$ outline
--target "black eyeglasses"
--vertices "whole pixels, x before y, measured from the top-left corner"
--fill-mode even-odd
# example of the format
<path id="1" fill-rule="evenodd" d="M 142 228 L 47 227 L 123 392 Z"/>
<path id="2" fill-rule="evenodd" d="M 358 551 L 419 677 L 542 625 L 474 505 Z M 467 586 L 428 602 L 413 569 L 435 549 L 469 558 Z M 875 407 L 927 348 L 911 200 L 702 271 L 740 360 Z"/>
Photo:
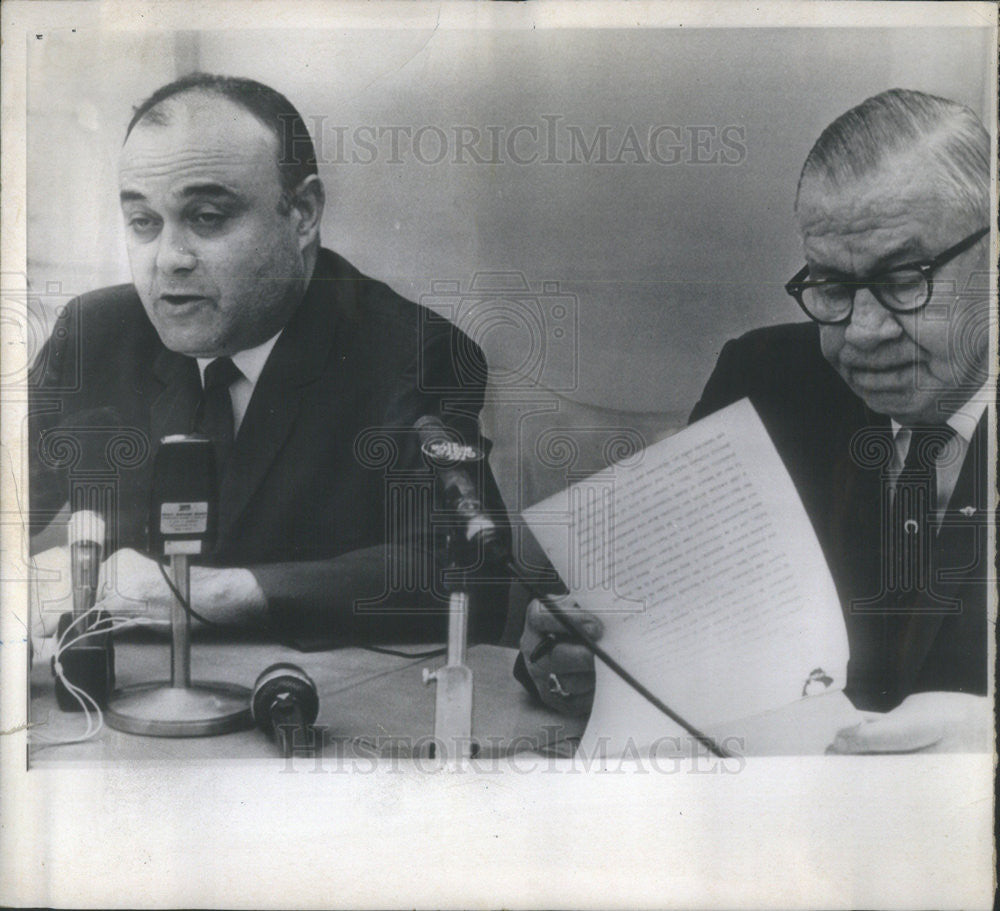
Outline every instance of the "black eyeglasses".
<path id="1" fill-rule="evenodd" d="M 805 266 L 784 287 L 811 320 L 824 325 L 836 325 L 848 322 L 852 316 L 855 296 L 860 288 L 868 288 L 879 303 L 893 313 L 913 313 L 925 306 L 930 299 L 933 289 L 932 274 L 942 266 L 970 248 L 989 232 L 990 228 L 985 226 L 928 262 L 905 264 L 871 276 L 865 280 L 843 281 L 834 279 L 808 280 L 809 266 Z"/>

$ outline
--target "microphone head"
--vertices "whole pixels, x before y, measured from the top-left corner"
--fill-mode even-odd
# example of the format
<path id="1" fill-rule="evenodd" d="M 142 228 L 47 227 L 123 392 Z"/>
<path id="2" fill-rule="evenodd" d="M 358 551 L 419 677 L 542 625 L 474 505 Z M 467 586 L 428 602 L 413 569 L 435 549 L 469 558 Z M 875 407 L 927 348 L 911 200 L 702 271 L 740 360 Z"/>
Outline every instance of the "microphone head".
<path id="1" fill-rule="evenodd" d="M 483 451 L 477 447 L 447 439 L 422 442 L 421 451 L 425 457 L 432 465 L 440 467 L 452 467 L 468 465 L 481 461 L 484 457 Z"/>
<path id="2" fill-rule="evenodd" d="M 297 703 L 305 724 L 310 725 L 318 718 L 319 701 L 316 685 L 305 671 L 296 665 L 285 662 L 279 662 L 271 665 L 260 674 L 255 683 L 251 699 L 251 710 L 255 724 L 267 732 L 271 734 L 272 722 L 271 710 L 278 701 L 287 701 Z"/>
<path id="3" fill-rule="evenodd" d="M 466 444 L 457 431 L 445 425 L 439 418 L 425 414 L 414 422 L 414 427 L 418 432 L 421 443 L 421 451 L 431 466 L 449 468 L 467 465 L 483 460 L 484 452 L 478 447 Z"/>
<path id="4" fill-rule="evenodd" d="M 70 546 L 78 544 L 92 544 L 103 545 L 105 537 L 105 521 L 98 513 L 88 510 L 77 510 L 71 514 L 68 532 L 68 539 Z"/>
<path id="5" fill-rule="evenodd" d="M 150 551 L 157 556 L 194 555 L 208 553 L 214 541 L 217 519 L 217 497 L 214 447 L 208 438 L 196 435 L 172 435 L 163 438 L 154 458 L 150 500 L 149 527 Z"/>

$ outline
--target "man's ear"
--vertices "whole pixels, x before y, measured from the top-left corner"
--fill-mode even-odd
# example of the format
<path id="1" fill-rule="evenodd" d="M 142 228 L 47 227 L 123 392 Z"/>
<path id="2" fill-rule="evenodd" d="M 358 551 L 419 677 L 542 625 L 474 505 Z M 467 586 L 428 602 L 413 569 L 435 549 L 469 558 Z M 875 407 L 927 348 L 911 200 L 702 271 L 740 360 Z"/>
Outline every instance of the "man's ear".
<path id="1" fill-rule="evenodd" d="M 325 193 L 322 181 L 317 175 L 310 175 L 301 182 L 292 194 L 290 199 L 292 215 L 296 220 L 296 232 L 299 239 L 300 249 L 305 249 L 317 239 L 325 203 Z"/>

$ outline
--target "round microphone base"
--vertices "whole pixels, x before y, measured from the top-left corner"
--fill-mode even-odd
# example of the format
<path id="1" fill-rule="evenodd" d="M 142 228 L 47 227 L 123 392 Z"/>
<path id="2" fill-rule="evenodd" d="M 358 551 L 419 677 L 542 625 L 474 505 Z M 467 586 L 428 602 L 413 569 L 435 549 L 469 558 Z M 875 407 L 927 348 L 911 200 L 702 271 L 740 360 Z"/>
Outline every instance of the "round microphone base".
<path id="1" fill-rule="evenodd" d="M 253 723 L 250 707 L 251 691 L 245 687 L 219 682 L 197 682 L 186 688 L 172 686 L 167 682 L 157 682 L 116 690 L 110 698 L 105 713 L 106 722 L 114 729 L 133 734 L 166 737 L 196 737 L 227 733 L 251 727 Z"/>

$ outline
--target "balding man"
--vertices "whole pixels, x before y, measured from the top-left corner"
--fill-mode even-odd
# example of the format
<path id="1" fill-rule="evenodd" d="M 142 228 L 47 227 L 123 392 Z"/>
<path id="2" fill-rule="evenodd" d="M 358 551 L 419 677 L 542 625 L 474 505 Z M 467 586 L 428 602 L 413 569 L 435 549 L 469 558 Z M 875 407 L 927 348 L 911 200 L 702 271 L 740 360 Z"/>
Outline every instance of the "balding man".
<path id="1" fill-rule="evenodd" d="M 807 264 L 786 286 L 811 321 L 756 330 L 724 347 L 691 420 L 749 396 L 784 459 L 815 527 L 841 598 L 851 648 L 846 693 L 860 709 L 880 713 L 857 728 L 840 732 L 832 746 L 838 752 L 868 752 L 985 747 L 988 739 L 987 681 L 988 519 L 995 500 L 987 486 L 990 306 L 988 296 L 990 201 L 990 138 L 977 117 L 958 103 L 912 91 L 892 90 L 869 99 L 831 123 L 816 142 L 801 173 L 795 209 Z M 549 704 L 580 710 L 592 685 L 590 655 L 563 642 L 526 668 L 538 686 L 553 672 L 567 694 L 544 692 Z M 552 622 L 533 604 L 521 646 L 528 659 Z"/>
<path id="2" fill-rule="evenodd" d="M 160 89 L 135 110 L 120 158 L 120 196 L 133 284 L 90 293 L 70 303 L 38 361 L 31 388 L 32 520 L 38 530 L 72 499 L 73 480 L 94 471 L 115 476 L 108 524 L 110 549 L 99 608 L 165 616 L 172 598 L 156 562 L 145 554 L 152 457 L 162 437 L 198 431 L 213 438 L 220 463 L 218 535 L 209 559 L 192 570 L 192 608 L 214 623 L 269 624 L 283 637 L 300 641 L 443 636 L 443 617 L 427 566 L 432 545 L 428 516 L 407 525 L 389 509 L 392 478 L 426 482 L 410 428 L 423 414 L 443 418 L 468 442 L 482 447 L 478 424 L 487 371 L 481 350 L 451 324 L 397 295 L 319 244 L 324 197 L 312 143 L 298 112 L 279 92 L 251 80 L 194 73 Z M 502 631 L 506 606 L 503 585 L 496 585 L 474 613 L 475 635 L 492 640 Z M 148 442 L 148 454 L 122 460 L 87 441 L 117 426 Z M 76 435 L 83 463 L 67 467 L 50 444 L 58 433 Z M 483 479 L 486 503 L 502 515 L 500 496 L 487 470 Z M 388 436 L 366 449 L 365 440 L 384 431 Z"/>

